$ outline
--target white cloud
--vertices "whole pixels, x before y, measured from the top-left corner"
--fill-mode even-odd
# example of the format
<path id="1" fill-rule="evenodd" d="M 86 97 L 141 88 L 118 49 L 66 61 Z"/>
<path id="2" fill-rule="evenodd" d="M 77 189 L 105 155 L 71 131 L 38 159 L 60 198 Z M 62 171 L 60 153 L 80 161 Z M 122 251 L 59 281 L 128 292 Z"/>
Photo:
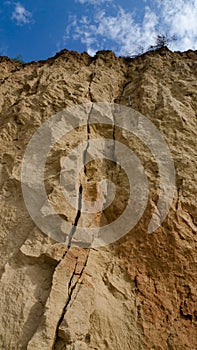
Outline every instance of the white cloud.
<path id="1" fill-rule="evenodd" d="M 17 22 L 15 23 L 18 25 L 22 25 L 27 24 L 31 22 L 32 14 L 28 11 L 18 2 L 15 4 L 15 8 L 12 14 L 12 19 Z"/>
<path id="2" fill-rule="evenodd" d="M 88 47 L 87 52 L 90 56 L 94 57 L 96 53 L 96 51 L 90 48 L 89 49 Z"/>
<path id="3" fill-rule="evenodd" d="M 74 40 L 79 40 L 86 45 L 87 51 L 93 53 L 101 49 L 113 49 L 117 54 L 124 55 L 128 55 L 137 48 L 138 45 L 147 47 L 147 45 L 154 43 L 156 32 L 157 18 L 155 14 L 151 11 L 149 7 L 146 7 L 144 19 L 142 24 L 135 23 L 134 14 L 127 12 L 122 8 L 120 6 L 116 16 L 106 15 L 105 11 L 97 12 L 93 20 L 89 19 L 84 20 L 84 19 L 77 20 L 75 16 L 72 23 L 67 28 L 67 39 L 70 34 Z M 111 47 L 108 47 L 110 43 Z"/>
<path id="4" fill-rule="evenodd" d="M 112 2 L 112 0 L 76 0 L 76 2 L 78 2 L 82 4 L 97 5 L 103 4 L 107 2 Z"/>
<path id="5" fill-rule="evenodd" d="M 162 19 L 162 25 L 167 28 L 170 34 L 177 34 L 178 39 L 173 45 L 173 49 L 183 50 L 192 49 L 197 49 L 197 0 L 167 0 L 163 1 L 159 0 L 155 0 L 158 4 L 160 11 L 160 15 Z"/>
<path id="6" fill-rule="evenodd" d="M 65 39 L 71 38 L 75 40 L 79 40 L 86 46 L 86 50 L 92 55 L 97 51 L 103 49 L 110 49 L 115 51 L 119 55 L 129 55 L 138 51 L 138 47 L 142 47 L 146 50 L 150 45 L 154 45 L 157 34 L 163 34 L 168 33 L 169 37 L 177 34 L 177 41 L 171 43 L 169 47 L 173 50 L 179 50 L 183 51 L 189 49 L 197 49 L 197 0 L 154 0 L 150 1 L 146 0 L 144 10 L 144 15 L 142 19 L 137 22 L 135 14 L 124 10 L 121 6 L 117 7 L 116 15 L 111 15 L 104 10 L 104 7 L 87 17 L 76 18 L 76 16 L 71 20 L 66 33 Z M 82 3 L 102 3 L 103 0 L 98 1 L 94 0 L 77 0 Z"/>

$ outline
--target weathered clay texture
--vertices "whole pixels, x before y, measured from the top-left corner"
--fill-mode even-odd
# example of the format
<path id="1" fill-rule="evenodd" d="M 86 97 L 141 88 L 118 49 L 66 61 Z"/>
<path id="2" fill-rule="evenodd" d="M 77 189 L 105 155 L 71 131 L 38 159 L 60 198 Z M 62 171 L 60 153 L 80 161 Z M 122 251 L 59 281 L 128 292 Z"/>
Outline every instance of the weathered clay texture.
<path id="1" fill-rule="evenodd" d="M 196 174 L 196 147 L 197 131 L 196 127 L 197 95 L 197 52 L 173 53 L 165 48 L 154 53 L 148 53 L 135 59 L 116 58 L 112 52 L 99 52 L 93 59 L 86 54 L 64 51 L 49 60 L 23 65 L 4 57 L 0 58 L 0 245 L 1 252 L 0 265 L 0 350 L 83 350 L 87 349 L 134 350 L 197 350 L 196 271 L 196 199 L 197 195 Z M 147 227 L 159 195 L 158 188 L 157 165 L 148 148 L 140 140 L 117 128 L 94 126 L 82 128 L 71 134 L 69 140 L 61 140 L 50 153 L 46 164 L 45 183 L 47 192 L 56 212 L 72 223 L 76 222 L 76 211 L 69 207 L 62 195 L 59 183 L 59 173 L 63 159 L 77 144 L 94 137 L 106 137 L 118 140 L 131 148 L 140 158 L 148 177 L 150 193 L 148 205 L 138 225 L 119 241 L 104 248 L 92 249 L 68 247 L 63 243 L 57 243 L 41 232 L 30 218 L 24 203 L 21 187 L 21 164 L 26 147 L 31 137 L 40 125 L 53 115 L 69 106 L 83 102 L 114 102 L 131 107 L 149 118 L 158 128 L 168 143 L 174 159 L 176 171 L 176 191 L 170 212 L 160 228 L 152 234 L 148 234 Z M 117 194 L 111 206 L 95 217 L 79 217 L 76 224 L 99 226 L 111 222 L 117 218 L 124 209 L 128 194 L 128 179 L 118 166 L 103 160 L 90 163 L 82 175 L 83 196 L 94 200 L 97 195 L 97 181 L 104 177 L 112 178 L 116 186 Z"/>

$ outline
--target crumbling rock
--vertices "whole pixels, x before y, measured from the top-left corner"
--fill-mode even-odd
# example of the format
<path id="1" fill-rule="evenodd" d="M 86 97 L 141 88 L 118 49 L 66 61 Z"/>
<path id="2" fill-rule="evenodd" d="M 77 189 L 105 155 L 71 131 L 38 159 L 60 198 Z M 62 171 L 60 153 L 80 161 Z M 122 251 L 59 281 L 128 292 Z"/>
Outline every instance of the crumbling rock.
<path id="1" fill-rule="evenodd" d="M 85 53 L 81 54 L 64 50 L 49 60 L 22 64 L 4 57 L 0 59 L 0 233 L 1 240 L 0 329 L 0 349 L 5 350 L 41 350 L 130 349 L 143 350 L 156 349 L 193 350 L 197 349 L 196 328 L 197 317 L 196 304 L 196 170 L 197 52 L 173 53 L 164 48 L 155 52 L 150 52 L 134 59 L 118 58 L 110 51 L 100 51 L 93 59 Z M 45 179 L 46 190 L 57 213 L 76 225 L 100 226 L 115 220 L 124 209 L 128 193 L 128 180 L 117 164 L 109 163 L 104 160 L 94 161 L 85 167 L 82 176 L 83 195 L 94 200 L 97 195 L 97 183 L 103 177 L 113 178 L 118 194 L 109 208 L 95 217 L 83 217 L 65 203 L 58 181 L 62 158 L 82 141 L 86 141 L 88 154 L 88 141 L 94 137 L 107 137 L 124 143 L 137 154 L 146 170 L 150 192 L 148 205 L 140 222 L 125 236 L 118 241 L 106 247 L 91 249 L 69 246 L 64 243 L 54 241 L 39 230 L 30 217 L 25 206 L 21 188 L 21 165 L 26 147 L 31 137 L 41 124 L 56 113 L 70 106 L 89 102 L 115 102 L 132 108 L 149 118 L 158 128 L 169 145 L 174 160 L 176 172 L 176 191 L 171 208 L 164 222 L 152 235 L 147 232 L 147 227 L 159 196 L 156 164 L 147 147 L 141 141 L 116 127 L 87 126 L 72 132 L 66 142 L 62 139 L 50 153 L 46 164 Z"/>

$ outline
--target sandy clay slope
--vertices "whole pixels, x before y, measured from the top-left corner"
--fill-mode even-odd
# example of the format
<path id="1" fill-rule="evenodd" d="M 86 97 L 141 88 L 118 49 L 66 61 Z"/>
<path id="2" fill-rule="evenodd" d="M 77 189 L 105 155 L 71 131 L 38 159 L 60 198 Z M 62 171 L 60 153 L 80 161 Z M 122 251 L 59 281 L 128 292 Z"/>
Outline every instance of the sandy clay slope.
<path id="1" fill-rule="evenodd" d="M 94 57 L 65 50 L 45 61 L 22 64 L 4 57 L 0 58 L 0 253 L 0 350 L 79 350 L 94 349 L 105 350 L 197 350 L 196 272 L 196 225 L 197 217 L 196 206 L 197 190 L 196 179 L 197 151 L 196 143 L 197 137 L 197 52 L 173 53 L 164 48 L 133 59 L 117 58 L 111 51 L 100 52 Z M 135 136 L 112 123 L 107 125 L 89 124 L 91 116 L 84 114 L 84 125 L 70 132 L 66 139 L 62 137 L 48 154 L 45 170 L 45 187 L 49 200 L 55 211 L 62 219 L 78 226 L 94 227 L 99 228 L 117 220 L 125 209 L 130 190 L 127 176 L 118 163 L 104 159 L 95 159 L 87 164 L 80 174 L 80 189 L 84 197 L 90 201 L 100 196 L 98 182 L 105 177 L 112 180 L 116 188 L 114 200 L 104 211 L 83 215 L 69 204 L 62 192 L 59 175 L 64 158 L 80 143 L 87 143 L 93 138 L 103 138 L 121 142 L 138 156 L 147 176 L 149 192 L 148 202 L 140 220 L 126 235 L 122 235 L 125 229 L 124 224 L 116 230 L 121 239 L 102 247 L 85 248 L 71 245 L 56 240 L 43 233 L 31 218 L 25 205 L 21 187 L 21 165 L 28 142 L 41 125 L 55 114 L 73 106 L 86 103 L 94 104 L 98 102 L 114 103 L 136 111 L 136 118 L 141 114 L 154 124 L 168 144 L 174 161 L 176 176 L 176 188 L 169 212 L 163 223 L 152 234 L 148 233 L 148 225 L 155 210 L 160 193 L 157 161 L 146 144 Z M 91 158 L 91 148 L 86 148 L 86 156 Z M 74 171 L 71 166 L 70 175 L 74 178 Z M 117 156 L 116 146 L 112 153 Z"/>

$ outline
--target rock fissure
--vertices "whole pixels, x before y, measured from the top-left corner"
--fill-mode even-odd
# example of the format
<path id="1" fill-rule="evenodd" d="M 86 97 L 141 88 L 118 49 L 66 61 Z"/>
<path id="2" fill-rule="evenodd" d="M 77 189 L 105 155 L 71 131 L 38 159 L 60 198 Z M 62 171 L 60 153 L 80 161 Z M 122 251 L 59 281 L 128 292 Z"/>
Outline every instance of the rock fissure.
<path id="1" fill-rule="evenodd" d="M 90 120 L 93 108 L 93 104 L 92 103 L 91 108 L 88 114 L 87 123 L 87 129 L 86 127 L 87 133 L 87 142 L 83 155 L 83 161 L 84 169 L 84 173 L 87 177 L 87 170 L 86 165 L 88 150 L 89 146 L 90 134 Z"/>
<path id="2" fill-rule="evenodd" d="M 70 247 L 72 243 L 72 240 L 77 229 L 77 226 L 81 216 L 82 203 L 83 199 L 83 186 L 81 182 L 80 180 L 80 182 L 78 192 L 78 200 L 77 213 L 74 222 L 73 226 L 69 235 L 68 243 L 68 247 Z M 87 143 L 85 149 L 83 153 L 83 170 L 86 177 L 87 175 L 87 171 L 86 167 L 87 155 L 89 146 L 90 132 L 90 120 L 93 107 L 93 105 L 91 105 L 91 108 L 88 114 L 87 123 Z"/>
<path id="3" fill-rule="evenodd" d="M 78 192 L 78 202 L 77 213 L 75 218 L 74 223 L 72 227 L 71 231 L 68 238 L 68 248 L 72 247 L 71 246 L 73 237 L 77 229 L 77 227 L 79 220 L 81 216 L 82 201 L 83 189 L 82 184 L 80 184 Z"/>
<path id="4" fill-rule="evenodd" d="M 88 92 L 89 98 L 92 103 L 95 102 L 93 98 L 93 96 L 91 90 L 91 86 L 93 82 L 93 80 L 96 74 L 95 72 L 92 72 L 90 76 L 90 80 L 88 88 Z"/>
<path id="5" fill-rule="evenodd" d="M 76 272 L 78 265 L 78 258 L 77 256 L 76 261 L 74 269 L 68 284 L 68 294 L 67 299 L 60 318 L 57 325 L 55 338 L 53 348 L 53 350 L 55 350 L 56 343 L 59 337 L 58 332 L 59 332 L 59 328 L 61 324 L 64 319 L 64 317 L 70 304 L 74 293 L 81 279 L 85 269 L 86 268 L 89 256 L 89 254 L 88 252 L 86 259 L 80 272 L 81 273 L 76 273 Z M 74 283 L 73 282 L 74 278 L 77 277 L 78 277 Z M 76 295 L 75 298 L 77 297 Z M 73 285 L 71 284 L 73 283 Z"/>
<path id="6" fill-rule="evenodd" d="M 55 335 L 53 349 L 55 349 L 55 344 L 58 338 L 58 335 L 59 327 L 62 322 L 64 318 L 65 313 L 72 296 L 72 292 L 74 291 L 75 285 L 71 288 L 72 282 L 75 275 L 77 265 L 77 261 L 76 261 L 73 273 L 72 274 L 68 284 L 68 296 L 64 307 L 62 311 L 62 313 L 57 325 L 56 329 L 56 333 Z"/>
<path id="7" fill-rule="evenodd" d="M 116 137 L 115 133 L 116 131 L 116 125 L 115 116 L 113 112 L 112 111 L 113 118 L 112 123 L 113 121 L 112 128 L 112 138 L 113 142 L 112 153 L 112 159 L 115 165 L 116 165 L 116 158 L 115 153 Z"/>

